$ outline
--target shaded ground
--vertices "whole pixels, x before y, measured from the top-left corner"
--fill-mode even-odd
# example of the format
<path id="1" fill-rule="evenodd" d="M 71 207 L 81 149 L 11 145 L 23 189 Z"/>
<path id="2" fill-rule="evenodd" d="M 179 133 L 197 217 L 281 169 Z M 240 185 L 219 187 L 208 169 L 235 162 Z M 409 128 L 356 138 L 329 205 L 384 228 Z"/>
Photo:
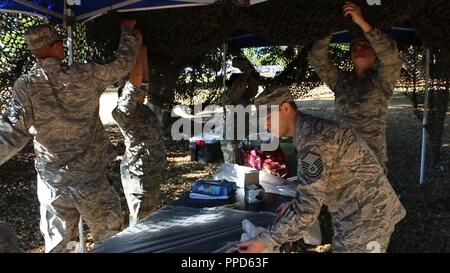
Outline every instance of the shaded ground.
<path id="1" fill-rule="evenodd" d="M 396 93 L 391 103 L 387 132 L 390 163 L 390 169 L 389 178 L 407 211 L 407 216 L 398 226 L 391 240 L 389 251 L 394 252 L 450 252 L 450 182 L 450 114 L 447 115 L 446 133 L 443 138 L 443 148 L 442 165 L 435 167 L 427 163 L 427 185 L 423 188 L 418 188 L 419 174 L 419 165 L 421 134 L 421 124 L 413 114 L 412 108 L 402 94 Z M 39 230 L 39 205 L 36 194 L 36 174 L 33 164 L 34 155 L 30 145 L 19 154 L 0 167 L 0 219 L 10 223 L 18 234 L 21 245 L 25 251 L 34 252 L 43 252 L 43 240 Z M 165 178 L 161 188 L 164 195 L 161 201 L 161 206 L 179 197 L 183 192 L 190 189 L 190 182 L 198 178 L 210 176 L 219 164 L 205 164 L 191 161 L 187 142 L 174 142 L 166 139 L 166 146 L 168 154 L 169 168 L 164 174 Z M 334 110 L 332 95 L 323 95 L 319 98 L 313 98 L 299 103 L 302 109 L 331 118 Z M 120 183 L 119 165 L 120 161 L 120 156 L 109 168 L 113 178 L 115 188 L 119 191 L 126 220 L 128 212 Z M 107 129 L 118 154 L 123 154 L 124 149 L 122 136 L 115 126 Z M 329 245 L 323 245 L 313 250 L 320 252 L 329 251 Z M 297 244 L 297 251 L 304 251 L 308 246 Z M 330 230 L 325 230 L 325 239 L 329 240 Z M 86 231 L 87 239 L 90 244 L 90 237 Z"/>

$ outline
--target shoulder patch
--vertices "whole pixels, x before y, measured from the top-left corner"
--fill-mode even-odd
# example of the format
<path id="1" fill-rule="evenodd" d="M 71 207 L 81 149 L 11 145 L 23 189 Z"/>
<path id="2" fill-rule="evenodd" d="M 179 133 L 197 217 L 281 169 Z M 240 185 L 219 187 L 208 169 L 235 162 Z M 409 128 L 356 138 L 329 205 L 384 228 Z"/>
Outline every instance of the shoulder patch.
<path id="1" fill-rule="evenodd" d="M 321 157 L 317 154 L 310 151 L 308 151 L 301 159 L 301 165 L 302 171 L 305 176 L 309 178 L 315 178 L 319 177 L 323 170 L 323 163 Z"/>

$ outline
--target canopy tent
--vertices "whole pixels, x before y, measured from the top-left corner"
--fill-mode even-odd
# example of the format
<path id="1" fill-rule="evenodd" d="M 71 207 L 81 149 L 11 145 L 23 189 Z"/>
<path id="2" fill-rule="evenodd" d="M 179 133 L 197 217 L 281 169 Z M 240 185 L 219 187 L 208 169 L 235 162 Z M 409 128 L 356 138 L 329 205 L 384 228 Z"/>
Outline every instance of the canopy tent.
<path id="1" fill-rule="evenodd" d="M 0 11 L 6 12 L 21 13 L 47 17 L 52 20 L 57 20 L 62 21 L 67 27 L 67 38 L 69 65 L 73 60 L 73 34 L 72 29 L 73 21 L 78 22 L 86 22 L 94 18 L 102 15 L 111 11 L 125 12 L 146 11 L 159 9 L 180 8 L 207 5 L 216 2 L 216 0 L 185 0 L 181 1 L 167 0 L 98 0 L 94 1 L 74 0 L 5 0 L 0 3 Z M 85 252 L 83 221 L 80 217 L 79 228 L 81 252 Z M 250 0 L 242 2 L 248 6 L 268 0 Z"/>
<path id="2" fill-rule="evenodd" d="M 237 48 L 259 47 L 276 46 L 281 46 L 285 45 L 284 43 L 265 39 L 242 29 L 237 29 L 228 40 L 228 44 Z M 419 185 L 423 185 L 425 182 L 425 156 L 427 140 L 427 134 L 426 129 L 428 121 L 428 113 L 427 109 L 429 97 L 429 88 L 430 50 L 426 49 L 426 81 L 424 103 L 424 113 L 422 121 L 422 138 L 421 155 L 420 170 Z M 385 35 L 386 34 L 398 42 L 407 41 L 411 43 L 416 43 L 418 40 L 413 29 L 411 24 L 407 22 L 398 27 L 393 27 L 384 31 Z M 348 43 L 353 39 L 353 34 L 347 30 L 344 30 L 332 33 L 332 43 Z M 223 69 L 227 67 L 225 65 Z"/>
<path id="3" fill-rule="evenodd" d="M 8 12 L 29 14 L 48 17 L 50 19 L 63 21 L 65 24 L 69 21 L 80 21 L 85 22 L 113 10 L 121 11 L 120 8 L 129 8 L 129 11 L 187 7 L 205 5 L 215 2 L 215 0 L 187 0 L 183 1 L 161 0 L 147 0 L 143 1 L 139 0 L 98 0 L 94 1 L 74 0 L 35 0 L 31 1 L 25 0 L 8 0 L 0 2 L 0 11 Z M 67 24 L 68 51 L 69 65 L 73 60 L 73 56 L 72 23 Z M 80 217 L 79 226 L 81 252 L 85 252 L 85 247 L 83 222 Z M 254 3 L 261 2 L 253 0 Z"/>
<path id="4" fill-rule="evenodd" d="M 32 14 L 65 21 L 70 17 L 74 18 L 76 22 L 85 22 L 113 10 L 120 12 L 127 12 L 148 11 L 160 9 L 180 8 L 210 5 L 217 2 L 217 0 L 130 0 L 98 0 L 94 1 L 78 0 L 5 0 L 0 3 L 0 11 L 14 12 Z M 262 38 L 243 29 L 236 29 L 226 42 L 231 45 L 240 48 L 249 47 L 282 45 L 285 43 Z M 409 40 L 414 39 L 414 30 L 411 23 L 407 23 L 396 27 L 391 27 L 385 31 L 388 35 L 397 40 Z M 421 172 L 420 185 L 424 182 L 424 171 L 425 127 L 427 123 L 426 106 L 427 106 L 428 90 L 425 91 L 425 105 L 423 121 L 423 137 Z M 333 42 L 349 42 L 352 37 L 352 33 L 347 30 L 333 32 Z M 68 31 L 69 62 L 73 58 L 71 26 L 69 24 Z M 242 0 L 241 3 L 245 6 L 249 6 L 264 2 L 272 2 L 267 0 Z"/>
<path id="5" fill-rule="evenodd" d="M 65 1 L 59 0 L 36 0 L 32 1 L 28 0 L 7 0 L 0 3 L 0 10 L 14 12 L 33 14 L 64 20 L 66 14 L 65 10 L 67 7 L 71 7 L 76 21 L 83 21 L 88 20 L 112 10 L 125 11 L 150 10 L 169 8 L 175 8 L 205 5 L 215 2 L 215 0 L 185 0 L 181 1 L 177 0 L 98 0 L 94 1 L 78 0 L 69 0 Z"/>
<path id="6" fill-rule="evenodd" d="M 163 0 L 100 0 L 96 1 L 78 0 L 5 0 L 0 2 L 0 11 L 14 12 L 32 14 L 47 17 L 54 20 L 61 20 L 65 22 L 86 22 L 100 16 L 113 10 L 120 12 L 128 12 L 147 11 L 161 9 L 171 9 L 201 6 L 206 6 L 218 2 L 215 0 L 185 0 L 181 1 Z M 242 29 L 237 29 L 226 42 L 239 47 L 264 46 L 281 45 L 285 42 L 276 42 L 272 33 L 271 39 L 262 38 L 252 34 Z M 425 128 L 427 123 L 427 109 L 429 65 L 430 55 L 427 50 L 427 73 L 423 123 L 423 138 L 421 167 L 420 184 L 424 183 L 424 161 L 426 134 Z M 387 30 L 388 35 L 397 39 L 402 39 L 410 37 L 413 32 L 411 26 L 400 26 L 398 27 L 392 27 Z M 348 42 L 351 38 L 351 33 L 347 30 L 334 32 L 333 42 Z M 69 59 L 72 60 L 72 41 L 71 24 L 68 24 Z M 264 2 L 276 3 L 275 1 L 259 0 L 240 1 L 245 5 L 249 6 Z M 264 24 L 259 25 L 253 24 L 253 30 L 263 30 Z M 273 18 L 268 18 L 266 23 L 274 20 Z M 282 20 L 278 16 L 276 20 Z M 263 35 L 267 38 L 271 35 Z M 293 36 L 297 32 L 292 32 Z M 305 36 L 309 33 L 305 31 Z M 422 29 L 422 35 L 425 35 Z"/>
<path id="7" fill-rule="evenodd" d="M 216 3 L 218 0 L 109 0 L 100 0 L 96 1 L 76 0 L 5 0 L 0 3 L 0 11 L 24 13 L 47 17 L 52 20 L 60 20 L 72 22 L 86 22 L 112 11 L 123 12 L 135 12 L 189 7 L 204 6 Z M 247 31 L 243 28 L 237 28 L 230 36 L 226 42 L 230 45 L 238 48 L 268 46 L 281 45 L 286 44 L 282 41 L 277 41 L 273 39 L 266 39 Z M 387 34 L 398 41 L 408 39 L 414 36 L 414 31 L 410 23 L 397 27 L 393 27 L 385 31 Z M 333 32 L 333 42 L 337 43 L 348 42 L 352 39 L 352 33 L 347 30 Z M 240 0 L 244 6 L 249 6 L 268 1 L 269 0 Z"/>
<path id="8" fill-rule="evenodd" d="M 275 46 L 282 46 L 287 44 L 279 41 L 269 40 L 263 38 L 253 33 L 251 33 L 243 29 L 239 28 L 232 33 L 227 42 L 230 46 L 237 48 L 262 47 Z M 398 42 L 402 42 L 406 41 L 411 42 L 415 42 L 419 39 L 416 37 L 414 29 L 410 23 L 405 23 L 400 26 L 391 28 L 384 31 L 385 35 L 386 34 Z M 347 30 L 343 30 L 332 33 L 332 43 L 348 43 L 352 40 L 353 34 Z"/>
<path id="9" fill-rule="evenodd" d="M 0 11 L 7 11 L 11 12 L 32 14 L 41 16 L 45 16 L 50 18 L 63 20 L 67 17 L 66 8 L 71 7 L 75 20 L 85 22 L 113 10 L 120 12 L 128 12 L 145 11 L 162 9 L 177 8 L 201 6 L 211 4 L 218 0 L 97 0 L 93 1 L 81 0 L 7 0 L 0 2 Z M 245 0 L 241 2 L 245 5 L 252 5 L 267 1 L 267 0 Z"/>
<path id="10" fill-rule="evenodd" d="M 206 5 L 215 2 L 215 0 L 187 0 L 183 1 L 167 0 L 100 0 L 96 1 L 74 0 L 10 0 L 0 2 L 0 11 L 30 14 L 34 15 L 47 17 L 51 20 L 61 20 L 65 23 L 69 22 L 67 29 L 69 56 L 69 62 L 72 62 L 73 58 L 72 27 L 74 21 L 79 22 L 85 22 L 113 10 L 118 11 L 128 11 L 120 9 L 129 7 L 129 11 L 140 10 L 149 10 L 169 8 L 175 8 L 195 6 Z"/>

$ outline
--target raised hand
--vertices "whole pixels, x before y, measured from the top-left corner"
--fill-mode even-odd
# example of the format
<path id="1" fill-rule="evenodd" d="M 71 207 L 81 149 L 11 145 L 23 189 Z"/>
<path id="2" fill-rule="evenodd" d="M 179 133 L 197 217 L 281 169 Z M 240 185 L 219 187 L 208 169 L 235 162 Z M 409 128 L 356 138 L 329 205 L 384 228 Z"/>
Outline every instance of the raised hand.
<path id="1" fill-rule="evenodd" d="M 372 27 L 368 23 L 364 17 L 361 8 L 352 2 L 346 1 L 343 7 L 343 13 L 345 17 L 350 16 L 351 16 L 353 22 L 359 26 L 360 26 L 363 31 L 367 32 L 371 31 Z"/>
<path id="2" fill-rule="evenodd" d="M 140 87 L 142 83 L 143 79 L 143 68 L 144 62 L 143 58 L 144 52 L 142 47 L 141 46 L 137 60 L 135 64 L 135 65 L 130 73 L 129 80 L 135 87 Z"/>

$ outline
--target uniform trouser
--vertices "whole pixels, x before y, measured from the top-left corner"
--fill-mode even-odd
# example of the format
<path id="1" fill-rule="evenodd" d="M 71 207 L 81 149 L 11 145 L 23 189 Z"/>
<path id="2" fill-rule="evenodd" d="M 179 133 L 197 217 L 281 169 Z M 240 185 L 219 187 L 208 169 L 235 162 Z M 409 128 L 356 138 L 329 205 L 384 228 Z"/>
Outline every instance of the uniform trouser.
<path id="1" fill-rule="evenodd" d="M 50 186 L 38 175 L 37 187 L 41 218 L 40 223 L 40 229 L 45 241 L 45 252 L 71 252 L 70 243 L 74 242 L 78 233 L 78 226 L 80 215 L 90 229 L 94 241 L 101 241 L 119 232 L 123 227 L 123 216 L 119 198 L 116 192 L 109 183 L 107 179 L 106 172 L 86 181 L 56 188 Z"/>
<path id="2" fill-rule="evenodd" d="M 384 232 L 374 236 L 370 238 L 365 238 L 361 240 L 357 240 L 345 242 L 339 240 L 335 240 L 336 236 L 333 240 L 332 248 L 332 252 L 337 253 L 385 253 L 389 245 L 391 235 L 394 232 L 395 226 L 392 226 L 387 228 Z"/>
<path id="3" fill-rule="evenodd" d="M 130 214 L 129 215 L 129 226 L 134 226 L 138 221 L 147 217 L 159 208 L 160 202 L 160 190 L 161 170 L 146 171 L 141 175 L 137 175 L 131 172 L 129 166 L 121 164 L 121 179 Z"/>
<path id="4" fill-rule="evenodd" d="M 311 226 L 306 229 L 303 239 L 306 244 L 315 245 L 320 245 L 322 242 L 322 237 L 320 224 L 320 220 L 318 218 Z"/>

